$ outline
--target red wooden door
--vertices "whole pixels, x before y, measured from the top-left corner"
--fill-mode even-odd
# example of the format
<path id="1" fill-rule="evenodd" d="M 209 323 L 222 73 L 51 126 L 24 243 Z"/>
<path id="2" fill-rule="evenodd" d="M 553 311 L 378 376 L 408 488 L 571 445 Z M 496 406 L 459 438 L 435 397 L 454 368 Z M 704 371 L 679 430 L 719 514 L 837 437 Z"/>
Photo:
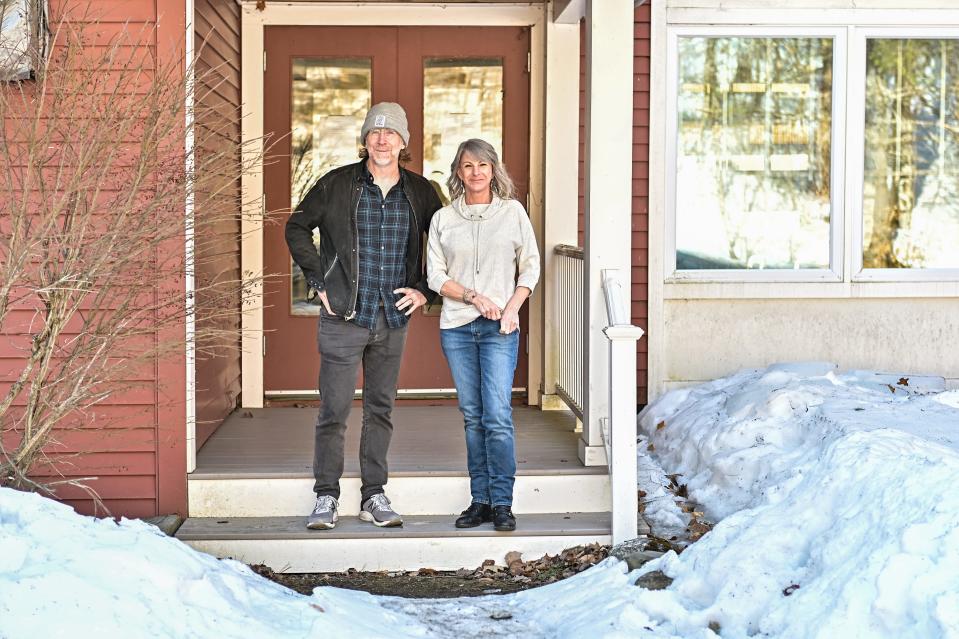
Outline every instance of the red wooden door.
<path id="1" fill-rule="evenodd" d="M 453 27 L 266 27 L 265 38 L 266 55 L 264 119 L 268 150 L 264 170 L 266 205 L 270 211 L 288 211 L 316 179 L 332 167 L 356 161 L 360 128 L 368 106 L 381 101 L 399 101 L 409 117 L 411 161 L 405 166 L 443 185 L 457 144 L 468 137 L 481 137 L 496 145 L 517 186 L 517 198 L 525 204 L 528 186 L 529 84 L 527 65 L 529 30 L 524 28 Z M 264 230 L 264 271 L 278 275 L 264 287 L 266 343 L 265 356 L 265 392 L 316 390 L 319 365 L 316 349 L 317 309 L 305 300 L 306 287 L 286 248 L 283 227 L 288 213 L 274 214 Z M 399 383 L 400 390 L 434 390 L 454 387 L 439 342 L 438 313 L 419 310 L 411 321 Z M 514 386 L 526 387 L 527 359 L 522 347 Z M 521 343 L 526 345 L 524 316 Z"/>

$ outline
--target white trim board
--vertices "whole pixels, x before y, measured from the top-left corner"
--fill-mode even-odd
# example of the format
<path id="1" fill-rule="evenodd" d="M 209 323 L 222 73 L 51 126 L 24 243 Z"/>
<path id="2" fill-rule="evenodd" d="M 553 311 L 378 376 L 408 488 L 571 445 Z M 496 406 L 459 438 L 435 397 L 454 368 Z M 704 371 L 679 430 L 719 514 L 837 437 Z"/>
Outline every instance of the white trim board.
<path id="1" fill-rule="evenodd" d="M 185 331 L 185 394 L 186 432 L 185 441 L 187 474 L 196 468 L 196 353 L 195 240 L 194 232 L 195 194 L 192 181 L 187 183 L 184 214 L 185 222 L 185 237 L 184 244 L 185 262 L 184 285 L 186 298 Z M 185 24 L 184 65 L 187 76 L 187 89 L 184 96 L 185 106 L 185 169 L 187 177 L 193 175 L 195 167 L 195 62 L 195 11 L 194 0 L 185 0 Z"/>
<path id="2" fill-rule="evenodd" d="M 668 24 L 758 25 L 799 25 L 844 26 L 852 24 L 882 26 L 939 26 L 959 23 L 959 11 L 952 0 L 890 0 L 885 8 L 881 8 L 873 1 L 872 6 L 862 7 L 867 2 L 857 2 L 858 9 L 851 7 L 848 0 L 825 0 L 821 2 L 811 2 L 807 0 L 794 0 L 789 7 L 770 8 L 771 1 L 749 3 L 741 1 L 732 6 L 724 2 L 723 8 L 709 7 L 678 7 L 673 3 L 665 10 Z M 915 8 L 903 8 L 907 4 Z"/>
<path id="3" fill-rule="evenodd" d="M 488 3 L 452 4 L 442 2 L 406 4 L 381 3 L 353 4 L 323 2 L 280 4 L 267 3 L 265 9 L 257 10 L 254 2 L 241 2 L 242 37 L 242 99 L 244 115 L 241 128 L 243 142 L 261 141 L 255 151 L 262 155 L 264 88 L 262 66 L 265 27 L 277 25 L 315 26 L 361 26 L 378 25 L 401 26 L 523 26 L 531 28 L 529 177 L 530 189 L 530 215 L 537 237 L 543 237 L 544 193 L 545 47 L 546 5 Z M 263 406 L 264 386 L 263 356 L 264 330 L 262 287 L 256 286 L 250 293 L 242 317 L 242 406 L 253 408 Z M 241 267 L 245 279 L 263 275 L 263 207 L 264 190 L 261 160 L 256 170 L 242 176 L 242 191 L 245 204 L 242 228 Z M 531 389 L 530 402 L 537 404 L 542 379 L 543 304 L 542 295 L 533 295 L 529 302 L 529 350 L 527 387 Z M 567 130 L 576 130 L 576 122 L 567 125 Z"/>

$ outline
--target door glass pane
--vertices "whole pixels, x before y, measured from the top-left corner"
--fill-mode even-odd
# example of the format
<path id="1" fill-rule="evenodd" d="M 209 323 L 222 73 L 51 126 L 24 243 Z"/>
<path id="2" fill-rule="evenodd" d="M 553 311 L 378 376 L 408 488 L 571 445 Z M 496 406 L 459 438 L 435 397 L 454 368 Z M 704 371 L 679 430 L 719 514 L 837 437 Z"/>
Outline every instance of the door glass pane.
<path id="1" fill-rule="evenodd" d="M 502 159 L 503 87 L 503 65 L 500 59 L 429 58 L 424 61 L 424 152 L 423 166 L 424 175 L 429 179 L 444 205 L 449 203 L 449 192 L 446 182 L 450 175 L 450 166 L 460 143 L 471 138 L 479 138 L 491 143 Z M 424 314 L 439 314 L 443 297 L 437 296 L 432 304 L 425 307 Z"/>
<path id="2" fill-rule="evenodd" d="M 294 58 L 292 71 L 291 128 L 291 207 L 295 207 L 318 178 L 334 167 L 358 161 L 359 136 L 366 113 L 371 105 L 371 59 Z M 319 313 L 319 300 L 307 301 L 307 286 L 300 268 L 292 263 L 291 277 L 292 297 L 292 315 L 315 315 Z M 319 233 L 314 229 L 314 242 L 319 248 Z"/>
<path id="3" fill-rule="evenodd" d="M 825 38 L 683 37 L 679 39 L 677 163 L 675 177 L 676 209 L 676 263 L 679 270 L 712 269 L 827 269 L 830 264 L 830 220 L 832 40 Z"/>
<path id="4" fill-rule="evenodd" d="M 446 186 L 451 162 L 460 143 L 470 138 L 481 138 L 493 145 L 502 159 L 503 87 L 503 65 L 500 59 L 428 58 L 424 64 L 424 175 L 432 181 L 444 204 L 448 203 L 448 190 Z"/>
<path id="5" fill-rule="evenodd" d="M 863 212 L 863 268 L 959 268 L 959 151 L 959 41 L 944 39 L 870 39 L 867 43 L 867 54 Z"/>

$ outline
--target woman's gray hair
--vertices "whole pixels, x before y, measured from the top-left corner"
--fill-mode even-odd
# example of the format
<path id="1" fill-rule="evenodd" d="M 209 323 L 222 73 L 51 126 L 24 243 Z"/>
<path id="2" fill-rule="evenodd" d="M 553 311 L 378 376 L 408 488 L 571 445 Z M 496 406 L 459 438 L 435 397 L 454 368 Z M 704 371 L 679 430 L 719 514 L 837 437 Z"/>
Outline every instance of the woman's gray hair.
<path id="1" fill-rule="evenodd" d="M 447 181 L 451 201 L 454 200 L 465 193 L 465 186 L 457 173 L 463 154 L 468 153 L 481 162 L 488 162 L 492 167 L 493 171 L 490 187 L 493 193 L 501 199 L 508 200 L 514 197 L 514 185 L 512 181 L 493 146 L 484 140 L 475 138 L 466 140 L 460 144 L 451 165 L 451 174 Z"/>

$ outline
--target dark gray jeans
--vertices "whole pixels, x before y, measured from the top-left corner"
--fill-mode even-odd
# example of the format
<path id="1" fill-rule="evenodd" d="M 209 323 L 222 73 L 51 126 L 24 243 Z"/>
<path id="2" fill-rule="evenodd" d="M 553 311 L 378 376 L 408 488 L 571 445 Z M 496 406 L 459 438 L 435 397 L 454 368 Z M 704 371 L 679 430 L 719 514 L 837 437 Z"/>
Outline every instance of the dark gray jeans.
<path id="1" fill-rule="evenodd" d="M 363 395 L 363 415 L 359 454 L 361 478 L 361 502 L 382 490 L 388 479 L 387 455 L 393 429 L 391 418 L 396 393 L 398 376 L 408 328 L 389 328 L 382 308 L 377 317 L 376 327 L 373 331 L 322 312 L 319 323 L 318 340 L 321 363 L 319 382 L 321 402 L 315 429 L 314 468 L 314 491 L 319 495 L 329 495 L 340 499 L 339 481 L 344 469 L 344 436 L 353 398 L 359 367 L 362 361 L 364 374 Z"/>

